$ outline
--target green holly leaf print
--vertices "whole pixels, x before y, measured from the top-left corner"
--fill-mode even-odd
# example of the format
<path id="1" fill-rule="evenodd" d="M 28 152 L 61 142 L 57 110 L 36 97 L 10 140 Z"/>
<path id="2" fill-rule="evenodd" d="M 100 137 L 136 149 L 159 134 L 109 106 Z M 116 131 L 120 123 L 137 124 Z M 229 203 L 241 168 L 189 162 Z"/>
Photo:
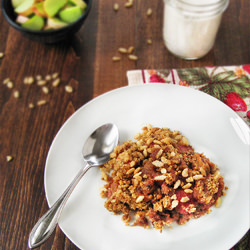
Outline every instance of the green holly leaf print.
<path id="1" fill-rule="evenodd" d="M 223 101 L 224 100 L 226 95 L 230 92 L 235 92 L 237 93 L 243 98 L 250 96 L 250 79 L 246 76 L 237 77 L 233 71 L 227 71 L 223 72 L 220 72 L 213 76 L 211 76 L 211 82 L 200 88 L 200 90 L 213 96 Z"/>
<path id="2" fill-rule="evenodd" d="M 159 73 L 159 75 L 165 78 L 167 78 L 170 74 L 170 70 L 169 69 L 166 69 L 162 70 L 157 70 L 157 73 Z"/>
<path id="3" fill-rule="evenodd" d="M 191 85 L 200 85 L 211 82 L 210 81 L 210 78 L 206 69 L 207 68 L 192 68 L 188 69 L 177 69 L 177 74 L 178 72 L 179 77 L 182 81 L 186 81 Z"/>
<path id="4" fill-rule="evenodd" d="M 177 70 L 180 79 L 187 81 L 189 85 L 193 85 L 199 87 L 200 84 L 199 90 L 211 95 L 223 101 L 226 95 L 230 92 L 235 92 L 239 94 L 243 98 L 250 96 L 250 80 L 247 75 L 237 76 L 234 71 L 226 71 L 215 73 L 216 68 L 213 69 L 209 75 L 207 68 L 195 68 L 191 69 L 181 69 Z"/>
<path id="5" fill-rule="evenodd" d="M 161 78 L 155 81 L 159 82 L 171 83 L 169 82 L 171 82 L 169 77 L 170 73 L 170 70 L 166 69 L 162 70 L 158 70 L 156 71 L 156 75 L 160 77 Z"/>

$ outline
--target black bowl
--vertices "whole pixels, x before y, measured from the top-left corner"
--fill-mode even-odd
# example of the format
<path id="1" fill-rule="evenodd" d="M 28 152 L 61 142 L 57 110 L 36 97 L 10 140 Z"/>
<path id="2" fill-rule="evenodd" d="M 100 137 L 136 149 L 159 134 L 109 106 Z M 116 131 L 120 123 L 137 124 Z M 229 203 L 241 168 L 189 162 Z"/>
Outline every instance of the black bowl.
<path id="1" fill-rule="evenodd" d="M 18 24 L 15 21 L 17 16 L 12 6 L 11 1 L 12 0 L 1 0 L 1 4 L 2 12 L 4 16 L 10 25 L 17 30 L 30 39 L 33 40 L 45 43 L 54 43 L 69 39 L 78 31 L 83 24 L 87 17 L 89 13 L 91 8 L 92 0 L 85 0 L 86 4 L 87 2 L 87 7 L 83 15 L 77 20 L 75 22 L 68 25 L 62 28 L 58 29 L 50 30 L 38 31 L 34 31 L 26 29 L 22 27 Z"/>

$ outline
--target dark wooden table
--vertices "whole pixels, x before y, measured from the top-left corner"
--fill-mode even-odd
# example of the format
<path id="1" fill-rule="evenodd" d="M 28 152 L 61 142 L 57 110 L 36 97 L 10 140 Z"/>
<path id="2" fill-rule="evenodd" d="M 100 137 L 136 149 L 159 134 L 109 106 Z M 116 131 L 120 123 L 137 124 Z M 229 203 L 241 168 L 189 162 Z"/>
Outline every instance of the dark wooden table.
<path id="1" fill-rule="evenodd" d="M 0 11 L 0 52 L 4 52 L 4 57 L 0 59 L 0 221 L 0 250 L 27 249 L 27 242 L 29 233 L 36 221 L 48 208 L 44 193 L 43 178 L 46 156 L 52 141 L 57 132 L 67 118 L 78 108 L 93 98 L 103 93 L 116 88 L 127 85 L 126 71 L 133 69 L 155 69 L 223 65 L 238 65 L 250 63 L 250 5 L 249 0 L 232 0 L 224 15 L 214 48 L 208 55 L 198 61 L 186 61 L 175 57 L 167 51 L 163 43 L 162 32 L 163 0 L 136 0 L 131 8 L 124 8 L 124 0 L 94 0 L 90 15 L 84 25 L 72 40 L 54 45 L 48 45 L 30 41 L 8 25 Z M 35 77 L 41 75 L 43 78 L 58 71 L 61 82 L 58 87 L 51 88 L 48 94 L 44 93 L 36 84 L 29 85 L 23 83 L 25 77 L 30 76 Z M 64 235 L 58 227 L 55 233 L 40 249 L 78 249 Z M 134 45 L 138 61 L 132 61 L 125 57 L 119 62 L 113 62 L 112 57 L 119 54 L 116 50 L 121 47 L 127 48 Z M 13 88 L 9 88 L 2 83 L 6 78 L 10 78 L 13 83 Z M 120 4 L 119 10 L 115 12 L 112 5 L 116 2 Z M 152 8 L 153 14 L 149 18 L 146 14 L 147 8 Z M 72 94 L 64 90 L 67 84 L 73 88 Z M 38 100 L 47 100 L 45 105 L 37 106 Z M 249 249 L 249 242 L 241 249 Z M 152 39 L 152 45 L 147 44 L 147 39 Z M 6 156 L 14 157 L 11 161 L 7 161 Z M 35 104 L 34 108 L 28 107 L 31 103 Z M 13 94 L 19 92 L 19 97 Z"/>

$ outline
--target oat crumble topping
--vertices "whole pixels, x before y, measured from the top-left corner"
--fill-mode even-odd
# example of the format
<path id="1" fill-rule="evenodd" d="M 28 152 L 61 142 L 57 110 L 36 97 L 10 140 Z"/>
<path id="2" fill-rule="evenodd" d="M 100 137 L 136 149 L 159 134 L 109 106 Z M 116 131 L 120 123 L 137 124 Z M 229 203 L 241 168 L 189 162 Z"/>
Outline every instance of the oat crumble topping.
<path id="1" fill-rule="evenodd" d="M 224 193 L 224 182 L 217 166 L 213 163 L 203 154 L 195 152 L 193 148 L 185 137 L 178 131 L 172 131 L 167 128 L 159 128 L 148 125 L 142 129 L 143 131 L 135 136 L 135 141 L 127 141 L 116 147 L 109 161 L 100 168 L 102 172 L 102 179 L 107 182 L 101 192 L 101 197 L 106 198 L 105 205 L 106 209 L 116 214 L 123 214 L 123 220 L 127 225 L 140 226 L 148 229 L 151 225 L 156 229 L 162 231 L 164 227 L 169 225 L 174 222 L 181 224 L 185 224 L 188 220 L 199 217 L 209 212 L 212 205 L 219 207 L 221 203 L 221 197 Z"/>

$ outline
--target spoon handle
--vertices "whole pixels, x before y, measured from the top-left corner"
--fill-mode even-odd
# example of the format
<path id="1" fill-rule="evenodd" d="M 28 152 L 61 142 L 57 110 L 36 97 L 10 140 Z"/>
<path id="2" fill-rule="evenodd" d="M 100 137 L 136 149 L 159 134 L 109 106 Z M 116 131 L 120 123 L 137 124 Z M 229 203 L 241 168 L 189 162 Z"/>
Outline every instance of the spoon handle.
<path id="1" fill-rule="evenodd" d="M 56 227 L 57 224 L 61 213 L 70 195 L 80 180 L 88 170 L 91 166 L 87 163 L 78 173 L 76 176 L 64 192 L 48 211 L 40 218 L 33 228 L 29 236 L 28 245 L 30 249 L 33 249 L 39 246 L 47 240 L 53 232 Z"/>

